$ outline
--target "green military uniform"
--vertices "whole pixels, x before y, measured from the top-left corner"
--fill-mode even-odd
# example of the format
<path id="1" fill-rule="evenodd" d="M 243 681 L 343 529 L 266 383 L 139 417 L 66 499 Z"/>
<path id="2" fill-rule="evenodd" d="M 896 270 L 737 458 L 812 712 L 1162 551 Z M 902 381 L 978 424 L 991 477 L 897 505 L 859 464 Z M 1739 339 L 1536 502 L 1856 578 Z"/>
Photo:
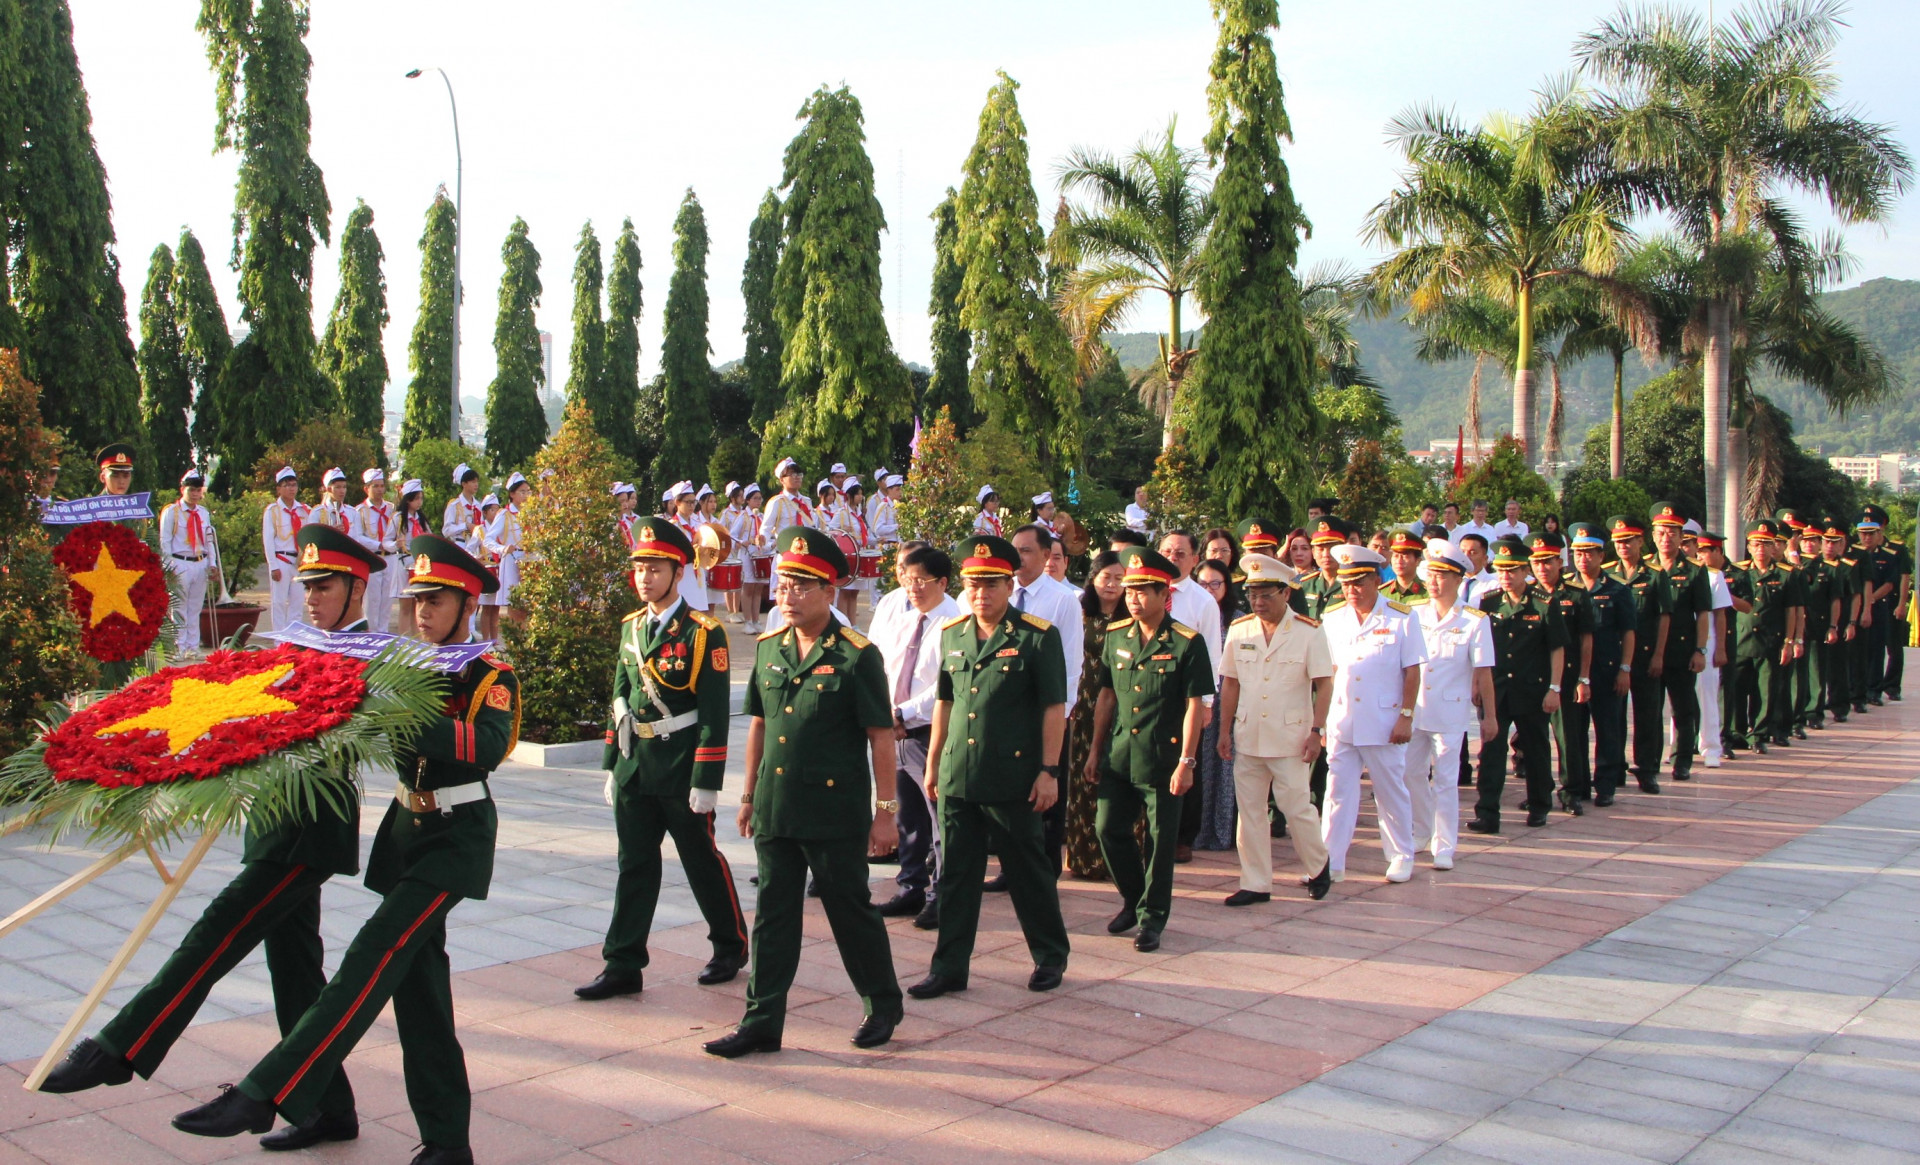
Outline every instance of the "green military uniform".
<path id="1" fill-rule="evenodd" d="M 1858 611 L 1854 619 L 1855 635 L 1848 645 L 1847 692 L 1852 711 L 1858 714 L 1865 714 L 1870 693 L 1869 662 L 1875 650 L 1873 626 L 1878 617 L 1876 605 L 1868 601 L 1869 594 L 1876 585 L 1872 552 L 1861 542 L 1850 540 L 1846 557 L 1853 567 L 1851 591 L 1858 601 Z"/>
<path id="2" fill-rule="evenodd" d="M 1475 832 L 1498 832 L 1507 766 L 1509 728 L 1524 759 L 1529 825 L 1544 824 L 1553 795 L 1549 714 L 1543 710 L 1544 701 L 1559 679 L 1551 667 L 1551 651 L 1568 647 L 1568 633 L 1555 604 L 1536 584 L 1530 585 L 1517 601 L 1502 586 L 1481 597 L 1477 605 L 1491 620 L 1495 649 L 1494 681 L 1499 732 L 1482 747 L 1475 818 L 1468 827 Z M 1517 538 L 1502 538 L 1496 541 L 1492 558 L 1496 567 L 1521 568 L 1528 562 L 1528 551 Z"/>
<path id="3" fill-rule="evenodd" d="M 811 871 L 846 971 L 869 1016 L 900 1013 L 901 999 L 885 924 L 869 895 L 868 839 L 872 825 L 874 790 L 868 760 L 868 730 L 892 727 L 893 713 L 880 650 L 858 632 L 832 621 L 803 657 L 793 627 L 761 635 L 745 697 L 745 714 L 764 722 L 764 744 L 751 794 L 752 826 L 759 871 L 757 910 L 752 935 L 752 968 L 740 1033 L 777 1043 L 783 1031 L 787 996 L 799 964 L 807 874 Z M 787 527 L 775 538 L 780 573 L 831 571 L 831 580 L 849 576 L 851 568 L 827 535 L 811 528 Z"/>
<path id="4" fill-rule="evenodd" d="M 1653 675 L 1652 664 L 1661 627 L 1670 625 L 1671 602 L 1667 577 L 1643 556 L 1638 567 L 1630 570 L 1623 558 L 1604 565 L 1607 573 L 1625 586 L 1633 598 L 1636 621 L 1635 651 L 1630 675 L 1631 715 L 1631 766 L 1641 791 L 1657 793 L 1663 746 L 1665 691 L 1661 677 Z M 1647 524 L 1640 518 L 1616 515 L 1607 522 L 1614 547 L 1629 539 L 1644 538 Z"/>
<path id="5" fill-rule="evenodd" d="M 613 684 L 613 717 L 607 732 L 602 767 L 612 774 L 619 871 L 612 916 L 603 949 L 607 976 L 639 988 L 639 972 L 649 964 L 647 946 L 662 880 L 661 844 L 666 836 L 672 836 L 694 898 L 706 921 L 715 964 L 744 965 L 747 948 L 746 924 L 729 866 L 716 844 L 714 811 L 694 812 L 689 803 L 691 790 L 719 790 L 722 786 L 729 726 L 729 645 L 722 623 L 706 612 L 693 610 L 678 600 L 657 618 L 646 608 L 627 615 L 622 626 Z M 650 558 L 689 564 L 694 547 L 671 520 L 649 516 L 634 522 L 631 558 L 636 565 Z"/>
<path id="6" fill-rule="evenodd" d="M 1896 605 L 1900 595 L 1902 576 L 1910 574 L 1913 566 L 1901 547 L 1898 551 L 1884 540 L 1884 531 L 1888 519 L 1884 510 L 1875 505 L 1863 506 L 1855 527 L 1862 532 L 1875 531 L 1882 535 L 1877 545 L 1863 551 L 1865 568 L 1870 580 L 1883 595 L 1872 604 L 1871 623 L 1865 629 L 1867 642 L 1866 659 L 1860 699 L 1875 706 L 1882 704 L 1889 689 L 1890 653 L 1904 651 L 1905 639 L 1894 642 L 1895 625 L 1901 614 Z"/>
<path id="7" fill-rule="evenodd" d="M 1326 611 L 1345 602 L 1336 573 L 1316 570 L 1305 578 L 1297 592 L 1304 601 L 1304 610 L 1296 609 L 1296 613 L 1305 614 L 1317 620 L 1323 618 Z M 1349 527 L 1342 520 L 1331 516 L 1317 519 L 1309 532 L 1311 544 L 1316 547 L 1338 545 L 1347 542 Z"/>
<path id="8" fill-rule="evenodd" d="M 1625 634 L 1636 632 L 1638 617 L 1632 590 L 1603 570 L 1590 587 L 1581 587 L 1592 622 L 1589 698 L 1581 715 L 1590 726 L 1594 746 L 1591 789 L 1596 806 L 1612 805 L 1616 789 L 1626 780 L 1626 696 L 1615 693 L 1615 685 L 1621 665 L 1632 661 L 1623 659 Z M 1595 523 L 1576 523 L 1568 529 L 1575 548 L 1605 546 L 1605 530 Z M 1575 798 L 1584 798 L 1588 790 L 1575 787 Z"/>
<path id="9" fill-rule="evenodd" d="M 1911 603 L 1902 601 L 1903 594 L 1909 594 L 1915 567 L 1913 550 L 1900 541 L 1889 537 L 1884 546 L 1895 558 L 1894 588 L 1890 597 L 1892 608 L 1888 626 L 1888 647 L 1881 693 L 1885 698 L 1897 701 L 1902 698 L 1905 650 L 1911 639 L 1912 631 L 1909 615 Z M 1883 528 L 1888 519 L 1878 506 L 1868 507 L 1879 513 Z"/>
<path id="10" fill-rule="evenodd" d="M 403 1057 L 409 1103 L 421 1138 L 431 1148 L 458 1150 L 468 1146 L 470 1091 L 454 1019 L 445 936 L 447 915 L 463 899 L 485 900 L 490 886 L 497 829 L 497 815 L 485 781 L 517 742 L 520 714 L 517 678 L 505 663 L 485 654 L 451 678 L 444 711 L 414 739 L 396 748 L 399 785 L 376 834 L 364 880 L 383 900 L 352 941 L 327 986 L 286 1037 L 254 1067 L 238 1087 L 250 1099 L 267 1102 L 294 1123 L 306 1123 L 319 1109 L 321 1091 L 391 998 Z M 433 534 L 414 537 L 410 597 L 437 587 L 456 587 L 475 597 L 498 589 L 493 576 L 456 544 Z"/>
<path id="11" fill-rule="evenodd" d="M 1587 590 L 1577 582 L 1577 576 L 1568 569 L 1548 597 L 1569 635 L 1559 682 L 1562 698 L 1560 707 L 1550 718 L 1558 756 L 1559 803 L 1563 809 L 1578 815 L 1592 788 L 1591 739 L 1591 704 L 1580 699 L 1583 692 L 1590 696 L 1590 686 L 1581 682 L 1589 677 L 1583 670 L 1582 647 L 1584 642 L 1590 656 L 1596 627 L 1595 607 Z M 1526 538 L 1530 561 L 1537 562 L 1544 558 L 1559 560 L 1566 543 L 1559 534 L 1537 531 Z M 1611 686 L 1612 675 L 1603 678 Z"/>
<path id="12" fill-rule="evenodd" d="M 1698 615 L 1712 612 L 1712 584 L 1706 570 L 1678 553 L 1672 563 L 1662 566 L 1654 556 L 1647 563 L 1666 578 L 1669 622 L 1661 682 L 1671 710 L 1674 734 L 1672 765 L 1674 780 L 1689 780 L 1693 761 L 1699 746 L 1700 704 L 1698 677 L 1692 666 L 1695 656 L 1704 656 L 1706 642 L 1698 636 Z M 1652 520 L 1656 526 L 1683 526 L 1686 518 L 1670 503 L 1656 503 Z"/>
<path id="13" fill-rule="evenodd" d="M 1793 663 L 1791 696 L 1795 727 L 1801 730 L 1824 727 L 1829 691 L 1828 666 L 1833 654 L 1826 638 L 1839 626 L 1833 615 L 1834 603 L 1839 602 L 1844 613 L 1847 596 L 1846 572 L 1839 562 L 1829 562 L 1822 556 L 1810 557 L 1803 554 L 1798 570 L 1805 606 L 1804 655 Z"/>
<path id="14" fill-rule="evenodd" d="M 1115 709 L 1109 738 L 1101 743 L 1095 826 L 1106 863 L 1127 910 L 1132 910 L 1142 931 L 1156 934 L 1165 928 L 1171 906 L 1175 841 L 1180 824 L 1181 798 L 1170 792 L 1171 777 L 1183 758 L 1183 743 L 1197 750 L 1200 741 L 1182 742 L 1188 700 L 1215 695 L 1209 649 L 1196 632 L 1168 616 L 1150 633 L 1133 618 L 1110 623 L 1102 648 L 1103 686 L 1113 692 Z M 1131 549 L 1123 555 L 1126 586 L 1172 583 L 1173 566 L 1155 552 Z M 1133 827 L 1144 811 L 1148 824 L 1148 846 L 1144 860 Z"/>
<path id="15" fill-rule="evenodd" d="M 1844 523 L 1830 517 L 1820 519 L 1823 543 L 1822 563 L 1828 574 L 1831 596 L 1840 602 L 1833 643 L 1821 644 L 1823 690 L 1819 695 L 1822 708 L 1838 723 L 1846 723 L 1852 708 L 1851 661 L 1858 632 L 1856 605 L 1861 596 L 1858 590 L 1860 575 L 1858 563 L 1848 552 L 1848 531 Z"/>
<path id="16" fill-rule="evenodd" d="M 157 974 L 104 1026 L 93 1042 L 146 1079 L 151 1077 L 218 982 L 258 946 L 264 944 L 279 1030 L 286 1036 L 320 995 L 326 983 L 321 922 L 321 887 L 332 875 L 359 873 L 360 794 L 352 775 L 337 775 L 337 803 L 322 798 L 311 809 L 269 824 L 248 820 L 240 873 L 219 891 Z M 339 531 L 317 526 L 301 530 L 297 543 L 308 562 L 300 572 L 306 580 L 342 573 L 363 580 L 383 567 L 381 560 Z M 356 1102 L 344 1070 L 319 1074 L 314 1112 L 352 1121 Z M 367 630 L 365 619 L 329 630 L 352 632 Z M 47 1090 L 70 1091 L 57 1071 Z"/>
<path id="17" fill-rule="evenodd" d="M 936 763 L 942 861 L 936 898 L 939 904 L 939 936 L 929 969 L 935 975 L 964 986 L 974 946 L 989 842 L 994 844 L 1031 957 L 1037 967 L 1065 968 L 1070 946 L 1057 895 L 1058 868 L 1048 868 L 1042 817 L 1029 800 L 1043 763 L 1042 730 L 1048 711 L 1067 702 L 1065 660 L 1059 631 L 1044 619 L 1011 609 L 983 640 L 977 633 L 974 615 L 961 615 L 942 624 L 936 698 L 947 723 Z M 1011 577 L 1020 558 L 1012 545 L 991 535 L 964 539 L 953 553 L 966 577 Z"/>
<path id="18" fill-rule="evenodd" d="M 1767 744 L 1786 744 L 1792 720 L 1788 665 L 1781 663 L 1792 608 L 1804 606 L 1802 579 L 1779 562 L 1765 565 L 1752 558 L 1735 563 L 1727 575 L 1731 594 L 1751 604 L 1751 610 L 1738 613 L 1731 732 L 1746 746 L 1763 752 Z M 1775 540 L 1775 523 L 1768 518 L 1747 524 L 1747 539 Z"/>

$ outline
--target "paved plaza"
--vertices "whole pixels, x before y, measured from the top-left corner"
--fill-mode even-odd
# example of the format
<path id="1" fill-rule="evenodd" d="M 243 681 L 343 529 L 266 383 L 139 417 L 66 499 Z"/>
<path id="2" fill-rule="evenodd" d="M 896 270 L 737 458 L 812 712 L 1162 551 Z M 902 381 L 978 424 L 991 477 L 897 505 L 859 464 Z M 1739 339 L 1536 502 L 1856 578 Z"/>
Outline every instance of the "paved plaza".
<path id="1" fill-rule="evenodd" d="M 692 983 L 707 954 L 704 930 L 672 858 L 644 994 L 594 1005 L 575 1001 L 571 988 L 594 976 L 613 886 L 613 838 L 597 772 L 507 766 L 496 778 L 502 844 L 491 899 L 456 909 L 448 937 L 475 1101 L 474 1146 L 481 1162 L 1093 1162 L 1694 1162 L 1920 1161 L 1920 781 L 1913 780 L 1920 710 L 1894 703 L 1811 739 L 1573 819 L 1463 842 L 1458 869 L 1387 886 L 1368 812 L 1347 878 L 1320 904 L 1289 888 L 1269 906 L 1231 912 L 1218 903 L 1237 881 L 1230 854 L 1204 854 L 1178 872 L 1176 905 L 1161 951 L 1143 955 L 1103 931 L 1115 903 L 1109 885 L 1064 880 L 1061 898 L 1076 945 L 1064 988 L 1042 996 L 1023 989 L 1030 966 L 1005 897 L 989 895 L 969 991 L 909 1007 L 893 1044 L 863 1053 L 846 1043 L 860 1012 L 815 909 L 781 1054 L 723 1063 L 699 1049 L 740 1017 L 746 977 L 716 989 Z M 0 1106 L 0 1163 L 214 1161 L 257 1154 L 253 1138 L 205 1141 L 171 1131 L 167 1119 L 240 1077 L 276 1035 L 259 954 L 224 981 L 155 1080 L 63 1098 L 24 1092 L 19 1083 L 156 890 L 152 868 L 132 861 L 0 943 Z M 363 1119 L 361 1139 L 304 1154 L 324 1162 L 405 1161 L 415 1140 L 389 1013 L 349 1060 Z M 9 911 L 87 863 L 83 849 L 15 837 L 0 843 L 0 911 Z M 155 966 L 236 864 L 238 845 L 224 839 L 108 1000 L 117 1006 Z M 327 887 L 329 952 L 336 956 L 374 901 L 353 879 Z M 729 824 L 740 783 L 738 747 L 722 801 L 721 840 L 751 906 L 752 849 Z M 900 919 L 889 924 L 903 984 L 925 973 L 932 939 Z"/>

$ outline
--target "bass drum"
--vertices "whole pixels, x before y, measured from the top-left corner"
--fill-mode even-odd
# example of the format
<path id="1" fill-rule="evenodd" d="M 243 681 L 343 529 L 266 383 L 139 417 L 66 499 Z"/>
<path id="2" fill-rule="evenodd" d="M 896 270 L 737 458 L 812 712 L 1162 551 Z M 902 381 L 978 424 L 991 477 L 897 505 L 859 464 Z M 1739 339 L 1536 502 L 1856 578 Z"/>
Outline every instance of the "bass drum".
<path id="1" fill-rule="evenodd" d="M 830 533 L 830 536 L 845 557 L 851 569 L 856 567 L 859 555 L 858 545 L 852 537 L 838 531 Z M 836 585 L 843 587 L 851 584 L 853 580 L 852 576 L 838 581 Z"/>

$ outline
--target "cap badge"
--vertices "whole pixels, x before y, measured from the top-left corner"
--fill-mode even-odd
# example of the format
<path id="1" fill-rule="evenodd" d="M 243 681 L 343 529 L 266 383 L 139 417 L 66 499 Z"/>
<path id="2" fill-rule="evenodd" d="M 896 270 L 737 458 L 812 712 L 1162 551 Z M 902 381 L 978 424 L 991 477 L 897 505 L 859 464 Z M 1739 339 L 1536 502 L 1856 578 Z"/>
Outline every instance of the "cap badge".
<path id="1" fill-rule="evenodd" d="M 320 547 L 315 543 L 309 543 L 303 550 L 301 561 L 303 565 L 313 564 L 318 562 L 320 558 Z"/>
<path id="2" fill-rule="evenodd" d="M 416 557 L 412 570 L 413 576 L 418 577 L 429 575 L 434 567 L 434 563 L 424 553 Z"/>
<path id="3" fill-rule="evenodd" d="M 796 536 L 793 540 L 789 548 L 791 553 L 798 554 L 804 554 L 808 553 L 808 546 L 804 537 L 800 536 Z"/>

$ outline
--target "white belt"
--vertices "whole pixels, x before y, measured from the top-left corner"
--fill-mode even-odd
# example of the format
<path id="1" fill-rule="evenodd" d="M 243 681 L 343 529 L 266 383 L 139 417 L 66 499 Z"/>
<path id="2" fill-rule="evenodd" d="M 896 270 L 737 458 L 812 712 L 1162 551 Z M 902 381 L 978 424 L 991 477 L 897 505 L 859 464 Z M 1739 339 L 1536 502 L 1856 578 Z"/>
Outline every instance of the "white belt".
<path id="1" fill-rule="evenodd" d="M 645 739 L 667 736 L 676 731 L 697 725 L 699 717 L 698 709 L 678 715 L 650 722 L 634 722 L 633 731 L 636 738 Z"/>
<path id="2" fill-rule="evenodd" d="M 451 810 L 454 806 L 486 799 L 489 793 L 485 780 L 432 790 L 414 791 L 402 782 L 396 784 L 396 799 L 403 807 L 417 814 Z"/>

